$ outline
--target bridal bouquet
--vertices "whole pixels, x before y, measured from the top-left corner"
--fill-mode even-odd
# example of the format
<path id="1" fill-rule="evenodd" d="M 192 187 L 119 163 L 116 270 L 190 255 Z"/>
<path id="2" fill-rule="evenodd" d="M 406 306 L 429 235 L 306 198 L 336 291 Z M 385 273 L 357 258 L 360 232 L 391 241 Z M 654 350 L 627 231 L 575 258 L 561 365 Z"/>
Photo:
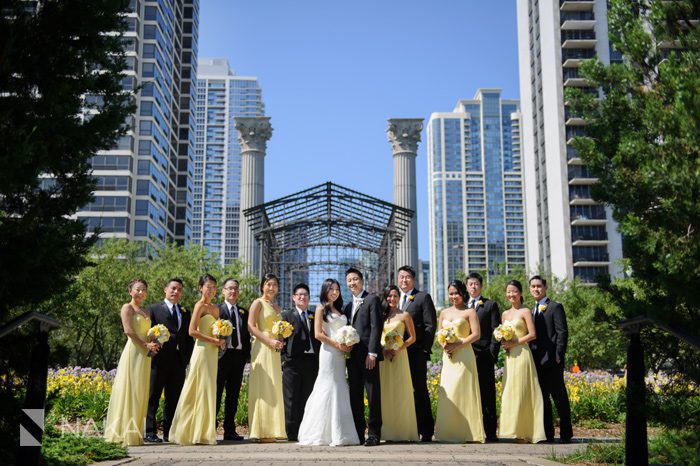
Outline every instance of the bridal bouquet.
<path id="1" fill-rule="evenodd" d="M 355 328 L 349 325 L 344 326 L 339 328 L 334 336 L 334 340 L 340 344 L 344 344 L 348 346 L 352 346 L 360 342 L 359 335 Z M 349 353 L 345 353 L 345 357 L 347 360 L 350 356 Z"/>
<path id="2" fill-rule="evenodd" d="M 457 341 L 457 337 L 454 326 L 447 326 L 449 327 L 444 327 L 437 332 L 437 339 L 441 346 L 445 347 L 444 346 L 448 344 L 454 343 Z M 453 354 L 447 353 L 448 358 L 451 359 Z"/>
<path id="3" fill-rule="evenodd" d="M 226 319 L 217 319 L 212 325 L 212 335 L 218 338 L 223 339 L 228 337 L 232 335 L 233 329 L 232 323 Z M 225 350 L 219 347 L 219 352 L 223 352 Z"/>
<path id="4" fill-rule="evenodd" d="M 516 336 L 515 327 L 513 323 L 509 321 L 505 321 L 496 328 L 493 333 L 494 338 L 499 342 L 503 340 L 508 341 L 514 339 Z"/>
<path id="5" fill-rule="evenodd" d="M 399 350 L 403 344 L 403 337 L 397 331 L 393 330 L 386 333 L 383 338 L 381 344 L 384 348 L 389 349 L 395 351 Z"/>

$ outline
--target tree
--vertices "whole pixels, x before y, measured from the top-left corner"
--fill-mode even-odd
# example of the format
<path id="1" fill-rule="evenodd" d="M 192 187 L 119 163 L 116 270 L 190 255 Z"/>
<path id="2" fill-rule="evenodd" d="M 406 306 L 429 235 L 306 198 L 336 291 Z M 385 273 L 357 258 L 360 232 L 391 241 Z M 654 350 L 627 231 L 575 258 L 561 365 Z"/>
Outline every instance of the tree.
<path id="1" fill-rule="evenodd" d="M 700 312 L 696 291 L 700 278 L 700 32 L 697 21 L 700 16 L 700 2 L 689 0 L 669 2 L 655 0 L 638 1 L 612 0 L 609 15 L 612 46 L 624 56 L 623 63 L 606 66 L 595 59 L 581 65 L 581 73 L 593 86 L 601 88 L 604 98 L 600 99 L 580 91 L 570 91 L 568 97 L 572 110 L 586 119 L 586 136 L 577 138 L 575 146 L 590 171 L 600 181 L 593 188 L 594 198 L 610 206 L 622 234 L 626 267 L 631 279 L 611 283 L 607 289 L 628 317 L 645 314 L 699 336 Z M 683 371 L 698 378 L 700 373 L 697 355 L 676 339 L 654 332 L 654 337 L 646 341 L 656 344 L 652 351 L 647 351 L 652 363 Z"/>
<path id="2" fill-rule="evenodd" d="M 30 8 L 33 3 L 20 0 L 0 0 L 0 148 L 0 255 L 3 265 L 0 269 L 0 318 L 16 306 L 37 304 L 45 299 L 47 294 L 61 291 L 86 263 L 85 254 L 94 240 L 85 236 L 86 230 L 82 221 L 69 217 L 91 200 L 94 184 L 90 171 L 90 158 L 98 151 L 112 146 L 125 129 L 124 120 L 134 110 L 121 86 L 122 72 L 125 67 L 121 39 L 118 34 L 104 33 L 123 31 L 125 26 L 121 14 L 127 7 L 127 1 L 96 0 L 41 1 L 36 9 Z M 95 110 L 87 119 L 82 116 L 85 108 Z M 98 96 L 88 101 L 85 96 Z"/>

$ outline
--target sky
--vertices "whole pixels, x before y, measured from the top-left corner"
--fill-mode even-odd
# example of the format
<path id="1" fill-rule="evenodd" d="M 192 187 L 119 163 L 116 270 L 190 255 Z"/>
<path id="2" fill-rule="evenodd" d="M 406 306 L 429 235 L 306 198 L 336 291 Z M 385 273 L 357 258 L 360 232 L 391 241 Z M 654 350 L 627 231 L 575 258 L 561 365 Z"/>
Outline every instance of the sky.
<path id="1" fill-rule="evenodd" d="M 514 0 L 200 0 L 199 57 L 225 57 L 237 75 L 257 77 L 262 88 L 262 95 L 273 129 L 265 161 L 265 200 L 269 201 L 329 181 L 387 201 L 393 202 L 393 165 L 391 147 L 386 132 L 388 118 L 423 118 L 425 127 L 432 112 L 451 112 L 459 99 L 472 99 L 478 88 L 501 88 L 503 98 L 519 99 L 516 11 Z M 427 135 L 424 128 L 416 162 L 419 257 L 424 260 L 429 256 L 428 207 Z"/>

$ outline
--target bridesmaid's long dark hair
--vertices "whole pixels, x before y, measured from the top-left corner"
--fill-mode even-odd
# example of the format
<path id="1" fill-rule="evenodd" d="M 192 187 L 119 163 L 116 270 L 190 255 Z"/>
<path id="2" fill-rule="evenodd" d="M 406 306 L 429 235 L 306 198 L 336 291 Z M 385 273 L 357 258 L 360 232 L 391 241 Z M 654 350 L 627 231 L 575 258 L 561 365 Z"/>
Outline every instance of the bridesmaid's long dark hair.
<path id="1" fill-rule="evenodd" d="M 397 291 L 399 298 L 401 295 L 401 291 L 397 286 L 392 284 L 392 285 L 387 286 L 384 290 L 382 295 L 382 299 L 381 303 L 383 312 L 383 319 L 385 322 L 388 318 L 391 311 L 387 299 L 391 291 Z"/>
<path id="2" fill-rule="evenodd" d="M 334 301 L 333 306 L 328 300 L 327 296 L 331 289 L 334 284 L 338 286 L 340 291 L 340 283 L 336 280 L 332 278 L 327 278 L 323 283 L 321 287 L 320 296 L 320 302 L 324 309 L 323 319 L 327 322 L 328 321 L 328 317 L 332 312 L 332 307 L 334 307 L 338 310 L 342 312 L 343 308 L 343 301 L 342 294 L 339 293 L 338 298 Z"/>
<path id="3" fill-rule="evenodd" d="M 524 301 L 523 294 L 523 288 L 521 282 L 517 280 L 513 279 L 513 280 L 508 281 L 505 288 L 507 289 L 508 285 L 516 287 L 521 294 L 521 298 L 520 300 L 522 305 Z"/>
<path id="4" fill-rule="evenodd" d="M 464 301 L 467 302 L 469 295 L 465 283 L 458 279 L 454 279 L 456 280 L 451 281 L 448 286 L 448 290 L 451 287 L 455 288 Z"/>

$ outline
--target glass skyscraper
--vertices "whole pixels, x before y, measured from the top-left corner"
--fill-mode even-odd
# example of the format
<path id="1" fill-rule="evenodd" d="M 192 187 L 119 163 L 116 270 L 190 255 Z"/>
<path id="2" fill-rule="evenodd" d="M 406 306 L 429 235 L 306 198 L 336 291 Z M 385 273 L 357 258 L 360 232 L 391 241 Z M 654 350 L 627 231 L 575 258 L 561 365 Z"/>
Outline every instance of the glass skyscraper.
<path id="1" fill-rule="evenodd" d="M 198 63 L 198 87 L 199 91 L 196 110 L 197 128 L 194 164 L 194 202 L 193 241 L 206 247 L 219 258 L 222 265 L 228 265 L 238 256 L 240 209 L 241 157 L 237 131 L 234 127 L 234 117 L 250 117 L 265 116 L 260 85 L 255 77 L 237 76 L 231 69 L 227 60 L 222 58 L 201 58 Z"/>
<path id="2" fill-rule="evenodd" d="M 497 89 L 479 89 L 473 100 L 460 100 L 452 113 L 432 113 L 428 125 L 429 221 L 430 241 L 430 290 L 437 303 L 444 304 L 447 299 L 446 286 L 460 271 L 468 272 L 495 273 L 503 269 L 506 273 L 515 268 L 525 266 L 525 241 L 520 144 L 520 117 L 518 100 L 501 100 L 501 91 Z"/>
<path id="3" fill-rule="evenodd" d="M 136 112 L 126 120 L 132 129 L 111 150 L 98 152 L 90 161 L 97 184 L 94 201 L 76 214 L 87 224 L 89 233 L 99 227 L 103 238 L 123 238 L 149 241 L 155 246 L 169 240 L 186 245 L 191 239 L 191 229 L 193 200 L 194 112 L 196 93 L 194 78 L 196 71 L 199 4 L 198 0 L 132 0 L 126 17 L 127 29 L 123 37 L 126 52 L 127 68 L 122 82 L 124 89 L 135 92 Z M 85 98 L 99 100 L 99 95 Z"/>

